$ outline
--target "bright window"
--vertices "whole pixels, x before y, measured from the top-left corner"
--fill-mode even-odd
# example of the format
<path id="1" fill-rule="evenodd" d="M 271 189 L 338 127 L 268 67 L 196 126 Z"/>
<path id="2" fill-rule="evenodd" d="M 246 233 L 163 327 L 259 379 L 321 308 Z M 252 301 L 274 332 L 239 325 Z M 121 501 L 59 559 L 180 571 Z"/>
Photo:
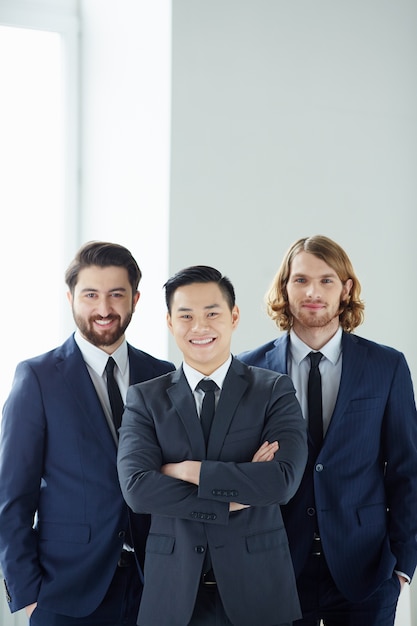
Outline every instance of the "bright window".
<path id="1" fill-rule="evenodd" d="M 63 275 L 68 259 L 68 249 L 72 250 L 76 229 L 75 190 L 73 177 L 74 163 L 74 140 L 70 139 L 69 89 L 68 40 L 59 30 L 0 25 L 0 82 L 2 95 L 0 99 L 0 199 L 1 213 L 0 244 L 0 265 L 2 269 L 2 293 L 0 314 L 3 342 L 3 366 L 0 381 L 0 402 L 2 406 L 9 391 L 17 362 L 53 347 L 68 334 L 67 322 L 68 316 Z"/>

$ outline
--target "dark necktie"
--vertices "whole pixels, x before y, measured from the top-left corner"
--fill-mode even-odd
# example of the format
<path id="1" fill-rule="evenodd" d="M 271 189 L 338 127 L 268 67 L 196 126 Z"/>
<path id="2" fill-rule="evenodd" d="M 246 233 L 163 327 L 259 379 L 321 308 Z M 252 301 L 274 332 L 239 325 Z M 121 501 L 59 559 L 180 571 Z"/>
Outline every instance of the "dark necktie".
<path id="1" fill-rule="evenodd" d="M 215 390 L 219 388 L 214 381 L 210 379 L 202 379 L 197 386 L 200 389 L 204 391 L 204 396 L 200 415 L 200 419 L 206 443 L 207 444 L 212 423 L 215 411 Z"/>
<path id="2" fill-rule="evenodd" d="M 322 400 L 321 375 L 319 369 L 319 363 L 323 355 L 321 352 L 310 352 L 308 356 L 309 356 L 311 364 L 308 382 L 308 425 L 310 434 L 317 452 L 320 450 L 322 444 L 323 436 Z"/>
<path id="3" fill-rule="evenodd" d="M 114 376 L 114 370 L 115 362 L 113 358 L 109 357 L 105 369 L 107 377 L 107 386 L 114 426 L 117 432 L 121 424 L 122 417 L 124 406 L 119 387 Z"/>

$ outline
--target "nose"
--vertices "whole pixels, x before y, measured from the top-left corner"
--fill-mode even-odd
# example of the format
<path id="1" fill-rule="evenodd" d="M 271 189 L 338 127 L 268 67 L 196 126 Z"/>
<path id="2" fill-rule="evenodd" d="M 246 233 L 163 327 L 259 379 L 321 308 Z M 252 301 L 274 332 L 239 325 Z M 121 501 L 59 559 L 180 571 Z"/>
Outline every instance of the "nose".
<path id="1" fill-rule="evenodd" d="M 112 308 L 111 303 L 107 298 L 100 298 L 97 304 L 96 308 L 97 314 L 101 315 L 104 319 L 106 317 L 112 312 Z"/>
<path id="2" fill-rule="evenodd" d="M 208 327 L 208 323 L 206 318 L 205 316 L 203 317 L 196 317 L 194 320 L 193 327 L 192 329 L 194 333 L 206 331 Z"/>
<path id="3" fill-rule="evenodd" d="M 306 289 L 306 294 L 308 298 L 315 299 L 319 299 L 321 298 L 321 294 L 320 287 L 317 285 L 313 283 L 309 283 Z"/>

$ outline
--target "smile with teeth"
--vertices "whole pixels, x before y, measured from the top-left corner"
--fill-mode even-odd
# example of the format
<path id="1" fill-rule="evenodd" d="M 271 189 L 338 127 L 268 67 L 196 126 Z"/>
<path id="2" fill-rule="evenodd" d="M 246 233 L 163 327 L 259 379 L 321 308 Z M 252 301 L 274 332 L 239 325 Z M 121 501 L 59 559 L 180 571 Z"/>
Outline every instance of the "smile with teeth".
<path id="1" fill-rule="evenodd" d="M 214 341 L 216 339 L 212 338 L 208 338 L 204 339 L 194 339 L 190 340 L 191 343 L 197 345 L 205 345 L 210 343 Z"/>
<path id="2" fill-rule="evenodd" d="M 95 323 L 101 326 L 106 326 L 110 324 L 114 321 L 112 317 L 111 319 L 97 319 L 96 318 Z"/>

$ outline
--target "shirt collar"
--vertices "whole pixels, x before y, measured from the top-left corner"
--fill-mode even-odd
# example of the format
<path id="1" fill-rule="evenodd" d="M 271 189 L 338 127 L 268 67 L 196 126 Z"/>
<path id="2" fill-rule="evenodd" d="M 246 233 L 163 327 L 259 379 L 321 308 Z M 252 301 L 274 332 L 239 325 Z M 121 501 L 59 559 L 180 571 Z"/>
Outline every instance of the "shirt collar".
<path id="1" fill-rule="evenodd" d="M 342 351 L 342 329 L 340 325 L 335 335 L 319 350 L 324 356 L 324 357 L 330 361 L 333 365 L 337 363 Z M 292 328 L 290 331 L 290 341 L 291 357 L 298 366 L 304 358 L 305 359 L 312 349 L 300 339 Z"/>
<path id="2" fill-rule="evenodd" d="M 202 378 L 209 378 L 215 382 L 220 389 L 222 388 L 227 372 L 230 366 L 232 359 L 231 354 L 228 359 L 221 366 L 208 376 L 203 375 L 202 373 L 196 370 L 189 365 L 185 362 L 183 362 L 183 368 L 184 374 L 193 392 Z"/>
<path id="3" fill-rule="evenodd" d="M 100 348 L 96 347 L 84 338 L 78 330 L 74 333 L 74 338 L 82 354 L 85 363 L 95 371 L 99 376 L 103 376 L 104 370 L 106 366 L 109 356 L 112 356 L 115 361 L 117 366 L 122 374 L 123 376 L 125 374 L 128 364 L 128 350 L 126 340 L 119 346 L 115 352 L 110 355 Z"/>

